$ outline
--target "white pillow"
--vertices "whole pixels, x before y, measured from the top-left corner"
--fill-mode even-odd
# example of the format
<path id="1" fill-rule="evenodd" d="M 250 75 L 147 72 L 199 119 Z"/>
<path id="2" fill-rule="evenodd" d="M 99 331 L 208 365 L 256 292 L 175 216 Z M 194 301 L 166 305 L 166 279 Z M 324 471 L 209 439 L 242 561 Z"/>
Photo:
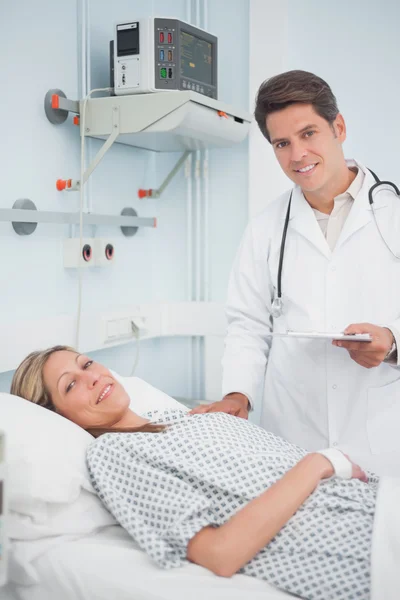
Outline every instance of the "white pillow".
<path id="1" fill-rule="evenodd" d="M 25 545 L 26 540 L 45 539 L 54 544 L 55 536 L 67 534 L 78 536 L 96 531 L 116 522 L 97 497 L 91 484 L 86 464 L 86 449 L 93 439 L 91 435 L 73 423 L 53 412 L 10 394 L 0 393 L 0 425 L 6 436 L 7 491 L 10 514 L 6 524 L 8 534 L 12 542 L 10 557 L 11 573 L 17 573 L 17 583 L 26 584 L 37 582 L 33 571 L 19 559 L 20 552 L 14 551 L 22 539 Z"/>
<path id="2" fill-rule="evenodd" d="M 152 410 L 163 410 L 169 408 L 178 408 L 182 410 L 188 410 L 185 406 L 170 396 L 159 390 L 138 377 L 123 377 L 112 371 L 112 375 L 122 384 L 130 397 L 131 401 L 130 406 L 131 410 L 140 415 Z"/>
<path id="3" fill-rule="evenodd" d="M 10 509 L 33 518 L 38 524 L 47 520 L 47 510 L 46 503 L 70 503 L 77 499 L 82 488 L 94 494 L 86 464 L 86 449 L 93 439 L 91 435 L 70 421 L 55 413 L 25 400 L 9 394 L 0 393 L 0 420 L 1 428 L 6 433 L 9 479 L 9 501 Z M 113 373 L 125 388 L 131 399 L 131 409 L 141 414 L 150 410 L 170 408 L 185 408 L 182 404 L 138 378 L 125 378 Z"/>
<path id="4" fill-rule="evenodd" d="M 6 432 L 6 450 L 9 479 L 9 503 L 10 509 L 32 517 L 35 521 L 40 522 L 47 518 L 46 503 L 68 503 L 77 499 L 82 488 L 94 493 L 90 480 L 86 464 L 86 449 L 93 439 L 91 435 L 73 423 L 58 414 L 20 398 L 9 394 L 0 393 L 0 428 Z"/>
<path id="5" fill-rule="evenodd" d="M 24 585 L 37 582 L 35 574 L 26 562 L 28 557 L 32 560 L 54 543 L 58 535 L 61 542 L 65 537 L 85 535 L 116 522 L 97 497 L 91 484 L 86 463 L 86 451 L 93 438 L 90 434 L 58 414 L 20 398 L 0 392 L 0 427 L 6 434 L 6 457 L 8 476 L 7 482 L 10 516 L 8 523 L 8 532 L 15 549 L 10 558 L 13 565 L 14 580 Z M 124 378 L 112 373 L 126 389 L 131 399 L 131 409 L 141 414 L 151 410 L 168 408 L 185 408 L 180 403 L 138 378 Z M 24 556 L 24 561 L 18 558 Z"/>

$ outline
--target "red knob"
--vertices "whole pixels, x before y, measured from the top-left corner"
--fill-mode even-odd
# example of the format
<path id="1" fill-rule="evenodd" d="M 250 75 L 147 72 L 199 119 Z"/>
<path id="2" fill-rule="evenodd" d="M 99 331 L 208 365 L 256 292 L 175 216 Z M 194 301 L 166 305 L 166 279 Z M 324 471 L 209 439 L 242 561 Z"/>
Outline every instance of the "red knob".
<path id="1" fill-rule="evenodd" d="M 56 188 L 58 191 L 62 191 L 66 188 L 67 184 L 67 182 L 66 180 L 58 179 L 56 182 Z"/>
<path id="2" fill-rule="evenodd" d="M 138 192 L 138 197 L 141 199 L 147 197 L 151 197 L 152 195 L 152 189 L 144 190 L 146 189 L 139 189 Z"/>

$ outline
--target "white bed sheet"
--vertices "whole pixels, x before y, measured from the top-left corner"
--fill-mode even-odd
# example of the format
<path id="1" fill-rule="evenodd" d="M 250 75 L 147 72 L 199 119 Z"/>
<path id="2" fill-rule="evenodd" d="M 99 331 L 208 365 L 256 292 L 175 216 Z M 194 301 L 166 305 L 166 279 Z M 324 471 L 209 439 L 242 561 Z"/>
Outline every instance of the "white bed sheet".
<path id="1" fill-rule="evenodd" d="M 111 526 L 98 533 L 75 541 L 65 542 L 53 548 L 37 559 L 33 564 L 41 576 L 41 583 L 30 587 L 14 586 L 11 590 L 17 600 L 88 600 L 161 600 L 230 600 L 293 600 L 293 596 L 284 593 L 272 587 L 265 582 L 242 575 L 236 575 L 230 579 L 218 577 L 205 569 L 192 564 L 177 569 L 161 570 L 137 547 L 130 536 L 120 526 Z"/>
<path id="2" fill-rule="evenodd" d="M 18 600 L 18 598 L 13 590 L 11 583 L 10 585 L 4 586 L 5 587 L 0 587 L 0 600 Z"/>
<path id="3" fill-rule="evenodd" d="M 400 600 L 400 572 L 399 568 L 400 562 L 400 478 L 388 477 L 381 477 L 377 500 L 377 508 L 375 516 L 372 546 L 372 573 L 371 600 Z"/>

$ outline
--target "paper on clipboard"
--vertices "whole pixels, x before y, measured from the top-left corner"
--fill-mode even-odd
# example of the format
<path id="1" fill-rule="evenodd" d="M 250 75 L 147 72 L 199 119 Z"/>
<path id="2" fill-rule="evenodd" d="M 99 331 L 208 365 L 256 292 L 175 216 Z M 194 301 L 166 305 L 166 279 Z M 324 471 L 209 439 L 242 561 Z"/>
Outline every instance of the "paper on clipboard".
<path id="1" fill-rule="evenodd" d="M 371 342 L 372 338 L 369 333 L 355 334 L 346 334 L 339 332 L 301 332 L 289 330 L 285 332 L 270 332 L 265 335 L 269 337 L 302 338 L 307 339 L 330 340 L 362 342 Z"/>

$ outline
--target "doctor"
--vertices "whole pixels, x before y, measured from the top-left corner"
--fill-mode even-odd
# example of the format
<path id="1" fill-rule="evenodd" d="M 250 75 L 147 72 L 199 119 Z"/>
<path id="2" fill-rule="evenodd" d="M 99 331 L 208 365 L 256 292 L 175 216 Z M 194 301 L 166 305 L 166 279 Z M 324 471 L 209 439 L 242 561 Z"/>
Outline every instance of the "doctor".
<path id="1" fill-rule="evenodd" d="M 291 71 L 269 79 L 260 86 L 256 101 L 255 117 L 262 133 L 272 146 L 281 168 L 294 184 L 289 211 L 290 190 L 272 202 L 247 227 L 231 273 L 226 311 L 228 326 L 223 364 L 223 400 L 198 408 L 192 412 L 222 411 L 246 418 L 256 399 L 263 397 L 261 425 L 279 435 L 311 451 L 336 445 L 348 452 L 364 467 L 380 472 L 400 472 L 400 376 L 397 346 L 400 342 L 400 242 L 396 243 L 398 259 L 381 237 L 400 229 L 400 199 L 389 186 L 382 186 L 375 192 L 373 213 L 367 193 L 375 181 L 368 169 L 357 161 L 345 160 L 342 145 L 346 138 L 346 126 L 330 87 L 320 78 L 305 71 Z M 279 338 L 266 337 L 272 331 L 343 331 L 347 333 L 370 333 L 372 343 Z M 284 249 L 281 278 L 278 273 L 282 245 Z M 283 310 L 277 312 L 275 304 L 280 295 Z M 287 234 L 283 244 L 283 230 L 287 217 Z"/>

